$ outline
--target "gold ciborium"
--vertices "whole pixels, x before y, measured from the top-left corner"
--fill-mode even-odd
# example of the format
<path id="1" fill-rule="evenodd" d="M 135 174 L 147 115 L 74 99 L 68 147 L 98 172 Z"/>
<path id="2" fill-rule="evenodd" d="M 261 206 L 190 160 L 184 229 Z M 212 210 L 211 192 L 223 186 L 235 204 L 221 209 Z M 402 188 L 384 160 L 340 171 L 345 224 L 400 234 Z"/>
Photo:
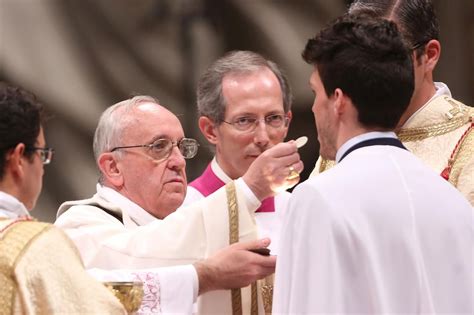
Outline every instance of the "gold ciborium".
<path id="1" fill-rule="evenodd" d="M 139 310 L 142 301 L 143 295 L 143 282 L 105 282 L 103 283 L 120 301 L 126 310 L 128 314 L 133 314 Z"/>

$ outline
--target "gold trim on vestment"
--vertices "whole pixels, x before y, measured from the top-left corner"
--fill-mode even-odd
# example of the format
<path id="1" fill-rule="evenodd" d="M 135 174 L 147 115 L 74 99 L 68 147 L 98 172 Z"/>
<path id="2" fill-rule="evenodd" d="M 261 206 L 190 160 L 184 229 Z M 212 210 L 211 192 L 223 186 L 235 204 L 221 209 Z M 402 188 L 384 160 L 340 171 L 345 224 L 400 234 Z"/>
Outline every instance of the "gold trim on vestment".
<path id="1" fill-rule="evenodd" d="M 257 286 L 257 282 L 253 282 L 251 285 L 251 315 L 258 315 L 258 299 Z"/>
<path id="2" fill-rule="evenodd" d="M 442 135 L 448 133 L 457 129 L 469 122 L 471 118 L 468 112 L 462 116 L 448 121 L 424 127 L 414 128 L 410 128 L 402 129 L 396 134 L 402 142 L 407 142 L 423 140 L 430 137 Z"/>
<path id="3" fill-rule="evenodd" d="M 274 274 L 267 277 L 263 280 L 263 285 L 261 285 L 261 289 L 263 302 L 265 313 L 266 314 L 272 314 L 273 291 L 273 286 Z"/>
<path id="4" fill-rule="evenodd" d="M 239 241 L 239 220 L 238 205 L 237 201 L 235 184 L 232 180 L 226 186 L 227 203 L 229 216 L 229 243 L 231 244 L 235 243 Z M 242 306 L 241 289 L 231 289 L 232 311 L 232 315 L 242 315 Z M 255 281 L 251 286 L 251 315 L 258 315 L 258 303 L 257 284 Z"/>
<path id="5" fill-rule="evenodd" d="M 458 148 L 450 162 L 452 163 L 450 176 L 448 181 L 457 187 L 458 179 L 461 173 L 461 172 L 465 165 L 471 158 L 474 154 L 474 129 L 472 126 L 465 136 L 463 140 L 459 145 Z"/>
<path id="6" fill-rule="evenodd" d="M 15 272 L 16 266 L 23 254 L 28 248 L 32 240 L 51 227 L 51 224 L 39 222 L 26 221 L 22 221 L 12 225 L 4 231 L 0 241 L 0 281 L 1 285 L 0 292 L 0 315 L 12 314 L 14 307 L 15 296 L 17 289 L 17 285 L 15 279 Z"/>
<path id="7" fill-rule="evenodd" d="M 334 160 L 329 160 L 321 157 L 321 161 L 319 169 L 319 173 L 321 173 L 331 168 L 336 164 Z"/>
<path id="8" fill-rule="evenodd" d="M 455 100 L 448 96 L 444 95 L 434 99 L 429 103 L 444 102 L 451 104 L 451 109 L 445 112 L 446 121 L 426 126 L 413 128 L 403 128 L 396 134 L 402 142 L 407 142 L 423 140 L 435 136 L 443 135 L 459 128 L 471 121 L 471 119 L 474 115 L 474 109 L 471 108 Z"/>
<path id="9" fill-rule="evenodd" d="M 238 207 L 235 189 L 235 185 L 233 181 L 232 181 L 226 185 L 227 204 L 228 208 L 229 220 L 229 243 L 232 244 L 238 242 L 239 236 L 239 222 Z M 232 313 L 234 315 L 242 315 L 242 306 L 241 289 L 231 289 Z"/>

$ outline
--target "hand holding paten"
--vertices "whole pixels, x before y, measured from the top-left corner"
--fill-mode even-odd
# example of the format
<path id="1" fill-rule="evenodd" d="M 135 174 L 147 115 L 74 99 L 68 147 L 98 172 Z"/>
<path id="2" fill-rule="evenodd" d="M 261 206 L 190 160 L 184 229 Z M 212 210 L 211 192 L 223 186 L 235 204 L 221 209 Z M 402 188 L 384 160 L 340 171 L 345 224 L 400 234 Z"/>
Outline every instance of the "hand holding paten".
<path id="1" fill-rule="evenodd" d="M 270 239 L 266 238 L 265 239 L 235 243 L 217 252 L 212 256 L 205 260 L 194 263 L 199 279 L 199 294 L 212 290 L 233 289 L 247 286 L 255 281 L 274 273 L 276 262 L 276 256 L 267 256 L 250 251 L 265 248 L 270 244 Z"/>

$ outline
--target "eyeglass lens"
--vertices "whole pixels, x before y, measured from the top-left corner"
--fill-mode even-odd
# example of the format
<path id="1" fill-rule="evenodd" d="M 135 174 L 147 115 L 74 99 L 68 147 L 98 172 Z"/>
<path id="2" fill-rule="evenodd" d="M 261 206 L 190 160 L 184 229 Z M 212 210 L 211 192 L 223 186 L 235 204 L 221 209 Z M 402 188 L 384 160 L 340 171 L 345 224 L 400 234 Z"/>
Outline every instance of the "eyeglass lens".
<path id="1" fill-rule="evenodd" d="M 53 154 L 53 150 L 49 148 L 44 148 L 46 149 L 39 149 L 40 157 L 44 165 L 49 164 L 51 164 L 50 163 L 52 159 Z"/>
<path id="2" fill-rule="evenodd" d="M 282 127 L 283 125 L 287 126 L 288 119 L 285 115 L 279 114 L 274 114 L 266 116 L 262 119 L 258 119 L 254 117 L 240 117 L 236 119 L 231 123 L 235 128 L 241 131 L 254 131 L 257 126 L 259 122 L 264 122 L 266 125 L 276 129 Z M 227 123 L 229 122 L 223 121 Z"/>
<path id="3" fill-rule="evenodd" d="M 154 159 L 158 160 L 162 160 L 166 159 L 171 155 L 172 149 L 175 145 L 177 145 L 181 153 L 185 159 L 189 159 L 193 157 L 197 154 L 198 145 L 196 140 L 187 138 L 183 138 L 177 143 L 175 143 L 169 139 L 160 139 L 156 141 L 150 145 L 150 151 Z"/>

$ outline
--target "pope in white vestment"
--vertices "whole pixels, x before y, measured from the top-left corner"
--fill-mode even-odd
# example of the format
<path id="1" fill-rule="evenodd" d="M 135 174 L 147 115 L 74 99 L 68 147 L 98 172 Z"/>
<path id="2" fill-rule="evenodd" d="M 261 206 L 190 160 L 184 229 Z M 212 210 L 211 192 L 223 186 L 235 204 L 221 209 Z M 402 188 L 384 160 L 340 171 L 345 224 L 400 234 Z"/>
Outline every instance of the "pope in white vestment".
<path id="1" fill-rule="evenodd" d="M 224 187 L 205 199 L 171 214 L 162 220 L 156 218 L 133 202 L 111 188 L 97 185 L 97 194 L 90 199 L 67 202 L 60 206 L 55 224 L 64 229 L 79 249 L 86 268 L 99 268 L 108 269 L 127 268 L 131 269 L 144 268 L 151 268 L 189 264 L 205 258 L 229 244 L 229 230 L 226 192 Z M 242 179 L 237 179 L 235 183 L 237 200 L 239 207 L 239 237 L 241 241 L 256 239 L 257 233 L 253 213 L 261 204 Z M 198 303 L 200 313 L 218 313 L 222 314 L 231 312 L 231 299 L 229 291 L 213 291 L 200 295 Z M 178 288 L 172 285 L 172 277 L 169 282 L 160 284 L 164 291 L 168 286 L 170 294 L 174 294 L 175 301 L 190 301 L 189 294 L 180 297 Z M 245 289 L 242 294 L 242 303 L 244 307 L 250 303 L 250 293 Z M 190 277 L 189 273 L 195 273 L 194 267 L 188 266 L 188 274 L 183 273 L 182 277 Z"/>
<path id="2" fill-rule="evenodd" d="M 280 252 L 277 265 L 273 311 L 279 314 L 473 314 L 473 268 L 474 232 L 473 209 L 456 189 L 408 151 L 397 147 L 376 145 L 359 148 L 351 152 L 341 161 L 341 157 L 353 146 L 365 140 L 381 137 L 396 137 L 393 133 L 366 133 L 351 139 L 340 147 L 336 156 L 336 166 L 299 185 L 293 192 L 284 222 Z"/>

